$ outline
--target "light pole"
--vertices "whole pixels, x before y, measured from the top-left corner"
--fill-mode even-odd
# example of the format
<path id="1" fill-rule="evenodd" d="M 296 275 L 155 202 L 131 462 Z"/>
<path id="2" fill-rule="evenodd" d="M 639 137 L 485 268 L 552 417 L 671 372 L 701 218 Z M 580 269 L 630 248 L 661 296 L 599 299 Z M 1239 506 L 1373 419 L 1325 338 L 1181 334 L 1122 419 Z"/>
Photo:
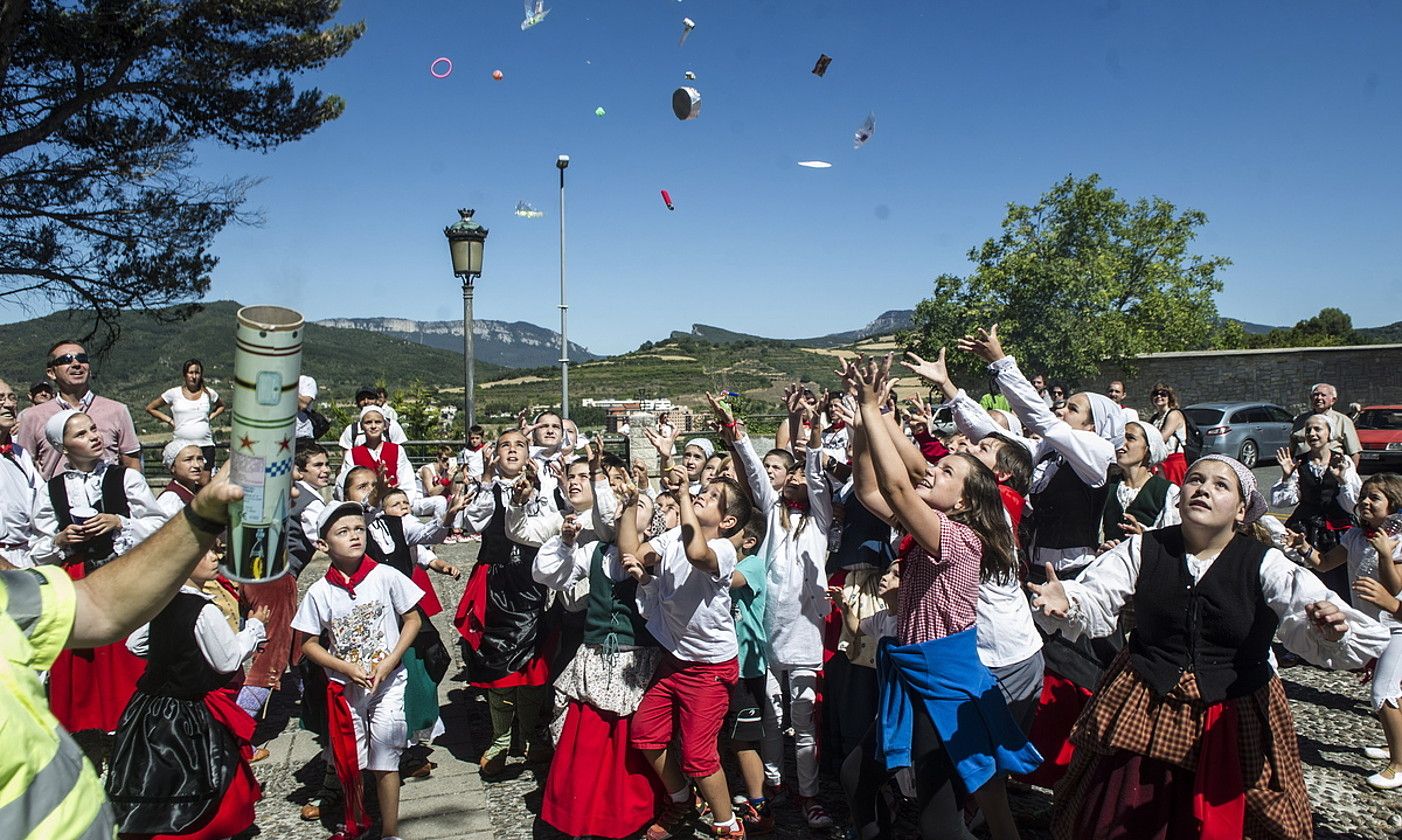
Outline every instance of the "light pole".
<path id="1" fill-rule="evenodd" d="M 481 276 L 485 240 L 489 231 L 473 220 L 474 209 L 459 209 L 460 220 L 445 228 L 444 233 L 449 242 L 454 274 L 462 280 L 464 327 L 465 383 L 464 406 L 465 413 L 464 440 L 468 438 L 470 428 L 475 424 L 475 370 L 473 324 L 473 286 L 475 279 Z"/>
<path id="2" fill-rule="evenodd" d="M 559 171 L 560 195 L 560 305 L 560 358 L 562 381 L 561 418 L 565 420 L 569 419 L 569 360 L 567 330 L 567 315 L 565 265 L 565 173 L 570 161 L 569 155 L 559 155 L 556 164 Z"/>

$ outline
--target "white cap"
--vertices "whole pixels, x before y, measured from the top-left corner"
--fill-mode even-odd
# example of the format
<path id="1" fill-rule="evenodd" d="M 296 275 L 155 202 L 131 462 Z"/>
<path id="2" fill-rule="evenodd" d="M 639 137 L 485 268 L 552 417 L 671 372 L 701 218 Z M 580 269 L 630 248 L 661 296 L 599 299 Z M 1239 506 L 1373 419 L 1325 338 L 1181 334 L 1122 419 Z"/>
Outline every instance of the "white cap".
<path id="1" fill-rule="evenodd" d="M 318 397 L 318 388 L 316 380 L 310 376 L 304 375 L 300 375 L 298 382 L 298 396 L 307 397 L 314 400 Z"/>
<path id="2" fill-rule="evenodd" d="M 162 454 L 162 463 L 168 469 L 170 469 L 183 450 L 188 447 L 202 448 L 200 444 L 180 439 L 174 439 L 164 446 Z"/>
<path id="3" fill-rule="evenodd" d="M 327 530 L 334 520 L 351 515 L 357 515 L 364 516 L 364 507 L 358 502 L 343 502 L 342 503 L 326 506 L 317 519 L 317 534 L 318 538 L 324 539 Z"/>

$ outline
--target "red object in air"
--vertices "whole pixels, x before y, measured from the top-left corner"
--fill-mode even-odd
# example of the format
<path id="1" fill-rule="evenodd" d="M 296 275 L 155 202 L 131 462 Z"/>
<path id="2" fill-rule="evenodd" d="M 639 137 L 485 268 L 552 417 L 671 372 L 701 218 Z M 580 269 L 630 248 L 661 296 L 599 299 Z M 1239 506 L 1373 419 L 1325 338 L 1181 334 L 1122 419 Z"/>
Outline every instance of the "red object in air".
<path id="1" fill-rule="evenodd" d="M 670 212 L 675 209 L 675 208 L 669 193 L 666 189 L 660 191 L 661 196 Z"/>

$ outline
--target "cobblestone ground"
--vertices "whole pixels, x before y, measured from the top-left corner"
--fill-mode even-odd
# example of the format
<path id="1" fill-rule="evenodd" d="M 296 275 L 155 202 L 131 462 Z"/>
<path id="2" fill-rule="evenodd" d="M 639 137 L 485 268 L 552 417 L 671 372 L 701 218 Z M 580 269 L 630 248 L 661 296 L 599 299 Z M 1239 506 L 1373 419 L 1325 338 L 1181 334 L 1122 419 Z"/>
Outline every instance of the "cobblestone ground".
<path id="1" fill-rule="evenodd" d="M 1381 731 L 1368 709 L 1367 690 L 1356 674 L 1328 672 L 1304 664 L 1284 667 L 1281 673 L 1294 715 L 1319 840 L 1375 840 L 1402 837 L 1402 793 L 1373 791 L 1364 779 L 1379 767 L 1360 752 L 1364 746 L 1382 744 Z M 263 837 L 293 840 L 320 840 L 327 835 L 322 825 L 299 822 L 296 810 L 313 795 L 322 770 L 314 748 L 297 743 L 292 760 L 282 767 L 258 767 L 266 796 L 259 808 L 259 829 Z M 483 797 L 490 817 L 494 836 L 500 840 L 555 839 L 566 837 L 537 819 L 545 771 L 528 767 L 515 756 L 501 781 L 470 784 L 461 794 L 466 798 Z M 470 688 L 453 688 L 444 717 L 460 720 L 468 733 L 467 746 L 450 748 L 459 758 L 474 763 L 491 730 L 485 702 Z M 1025 839 L 1038 840 L 1051 837 L 1047 829 L 1050 792 L 1030 787 L 1012 792 L 1012 805 Z M 460 596 L 477 544 L 441 547 L 439 555 L 464 567 L 464 581 L 433 577 L 446 610 L 451 613 Z M 810 831 L 795 808 L 781 805 L 776 811 L 776 838 L 840 838 L 842 830 Z M 846 816 L 840 789 L 832 778 L 824 777 L 821 796 L 842 825 Z M 286 701 L 273 707 L 268 726 L 279 732 L 292 706 Z M 320 564 L 302 575 L 304 589 L 325 567 Z M 695 836 L 707 836 L 701 823 L 693 825 Z M 445 624 L 441 629 L 449 640 L 451 628 Z"/>

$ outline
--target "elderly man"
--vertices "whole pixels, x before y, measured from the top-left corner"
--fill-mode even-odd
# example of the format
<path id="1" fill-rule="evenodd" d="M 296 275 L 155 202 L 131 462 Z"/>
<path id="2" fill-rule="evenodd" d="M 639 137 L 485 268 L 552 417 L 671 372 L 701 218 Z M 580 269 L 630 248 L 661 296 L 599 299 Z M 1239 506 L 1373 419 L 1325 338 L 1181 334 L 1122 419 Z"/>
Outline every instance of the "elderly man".
<path id="1" fill-rule="evenodd" d="M 141 472 L 140 445 L 129 409 L 122 403 L 97 395 L 90 389 L 91 367 L 88 354 L 79 342 L 64 339 L 49 348 L 45 375 L 54 383 L 57 394 L 54 399 L 29 407 L 20 414 L 16 440 L 33 458 L 45 482 L 69 466 L 62 452 L 50 444 L 44 434 L 45 423 L 59 411 L 74 409 L 90 415 L 104 442 L 104 460 Z"/>
<path id="2" fill-rule="evenodd" d="M 1300 414 L 1294 418 L 1291 435 L 1291 447 L 1297 455 L 1307 450 L 1304 429 L 1305 422 L 1313 415 L 1324 415 L 1330 420 L 1333 430 L 1331 441 L 1334 449 L 1352 458 L 1356 468 L 1359 464 L 1362 447 L 1353 422 L 1348 416 L 1333 409 L 1337 399 L 1337 389 L 1328 383 L 1318 383 L 1312 387 L 1310 396 L 1311 410 Z"/>
<path id="3" fill-rule="evenodd" d="M 228 481 L 227 469 L 195 498 L 182 515 L 174 518 L 144 542 L 82 580 L 74 581 L 58 566 L 0 571 L 0 687 L 0 721 L 4 721 L 5 749 L 0 750 L 0 812 L 6 840 L 82 840 L 114 837 L 116 820 L 92 766 L 50 712 L 37 672 L 48 669 L 64 648 L 93 648 L 119 640 L 150 620 L 168 603 L 228 523 L 227 506 L 243 492 Z"/>

